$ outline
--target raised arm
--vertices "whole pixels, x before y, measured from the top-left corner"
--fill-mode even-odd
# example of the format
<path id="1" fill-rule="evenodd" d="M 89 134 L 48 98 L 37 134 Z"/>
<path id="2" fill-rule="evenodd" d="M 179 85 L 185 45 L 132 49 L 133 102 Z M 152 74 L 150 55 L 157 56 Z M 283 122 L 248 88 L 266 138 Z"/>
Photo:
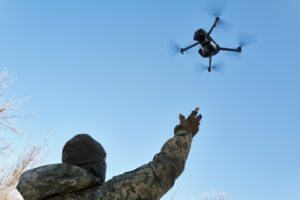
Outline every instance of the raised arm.
<path id="1" fill-rule="evenodd" d="M 154 190 L 158 190 L 158 196 L 162 196 L 174 185 L 175 181 L 180 175 L 183 172 L 188 155 L 191 147 L 192 139 L 197 133 L 199 129 L 200 121 L 202 117 L 201 115 L 197 116 L 198 108 L 196 108 L 186 120 L 183 115 L 179 115 L 180 120 L 180 124 L 175 127 L 174 132 L 175 136 L 167 141 L 163 146 L 160 153 L 156 154 L 153 160 L 150 164 L 153 170 L 153 172 L 159 184 L 155 184 L 154 187 L 158 187 Z"/>
<path id="2" fill-rule="evenodd" d="M 182 115 L 180 115 L 180 124 L 175 127 L 174 132 L 174 137 L 168 140 L 163 146 L 160 152 L 156 154 L 151 162 L 134 170 L 115 177 L 105 183 L 105 185 L 98 199 L 104 200 L 109 199 L 149 199 L 154 200 L 159 199 L 173 186 L 175 181 L 183 171 L 188 154 L 190 150 L 192 139 L 198 131 L 202 115 L 197 116 L 198 109 L 197 107 L 187 119 Z"/>

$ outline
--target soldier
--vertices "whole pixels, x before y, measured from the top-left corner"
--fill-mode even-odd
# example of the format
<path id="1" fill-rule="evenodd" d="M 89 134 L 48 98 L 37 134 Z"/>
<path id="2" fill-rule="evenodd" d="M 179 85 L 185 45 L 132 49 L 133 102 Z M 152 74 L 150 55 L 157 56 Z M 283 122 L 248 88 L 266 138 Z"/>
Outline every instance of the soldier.
<path id="1" fill-rule="evenodd" d="M 197 134 L 202 116 L 197 114 L 199 109 L 198 107 L 185 119 L 184 115 L 179 114 L 180 123 L 174 129 L 174 136 L 165 143 L 159 153 L 155 155 L 152 161 L 134 170 L 112 178 L 105 183 L 106 162 L 105 164 L 106 154 L 103 147 L 96 141 L 87 134 L 80 134 L 75 136 L 64 145 L 62 156 L 62 164 L 56 164 L 44 166 L 27 171 L 21 175 L 17 188 L 25 200 L 116 200 L 158 200 L 174 185 L 175 181 L 183 171 L 190 148 L 193 137 Z"/>

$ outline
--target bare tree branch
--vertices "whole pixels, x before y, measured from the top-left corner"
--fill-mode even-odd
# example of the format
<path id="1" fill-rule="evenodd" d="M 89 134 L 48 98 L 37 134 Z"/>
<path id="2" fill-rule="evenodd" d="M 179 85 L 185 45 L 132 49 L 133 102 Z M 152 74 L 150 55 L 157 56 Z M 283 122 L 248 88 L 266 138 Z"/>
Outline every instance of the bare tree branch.
<path id="1" fill-rule="evenodd" d="M 14 78 L 14 76 L 10 74 L 5 70 L 4 70 L 0 72 L 0 131 L 2 128 L 2 134 L 6 131 L 11 132 L 16 134 L 20 134 L 22 133 L 15 125 L 15 119 L 28 117 L 28 115 L 24 115 L 20 114 L 19 109 L 18 111 L 19 105 L 26 99 L 18 100 L 12 100 L 5 98 L 5 94 L 9 84 L 13 82 Z M 4 156 L 8 152 L 12 151 L 12 145 L 10 144 L 6 144 L 3 140 L 0 134 L 0 156 Z"/>
<path id="2" fill-rule="evenodd" d="M 39 165 L 43 162 L 43 158 L 41 153 L 46 145 L 47 139 L 40 145 L 34 145 L 30 144 L 30 138 L 25 146 L 25 150 L 21 152 L 16 161 L 12 164 L 8 164 L 0 167 L 0 200 L 21 200 L 23 199 L 15 188 L 18 182 L 19 178 L 24 171 L 30 168 L 35 167 Z M 5 130 L 0 132 L 0 156 L 7 161 L 11 159 L 12 152 L 15 152 L 13 148 L 13 144 L 8 144 L 1 136 L 1 132 L 7 131 L 20 135 L 21 131 L 15 126 L 15 119 L 28 117 L 28 115 L 24 115 L 20 114 L 19 109 L 19 105 L 26 99 L 18 100 L 12 100 L 4 98 L 8 85 L 12 82 L 14 77 L 5 70 L 0 73 L 0 130 Z"/>
<path id="3" fill-rule="evenodd" d="M 18 182 L 19 178 L 24 171 L 30 168 L 35 167 L 39 165 L 43 162 L 41 154 L 46 145 L 47 139 L 40 145 L 33 145 L 27 144 L 25 150 L 19 156 L 17 160 L 13 165 L 0 169 L 0 199 L 3 200 L 10 200 L 11 198 L 11 194 L 13 194 L 16 186 Z"/>

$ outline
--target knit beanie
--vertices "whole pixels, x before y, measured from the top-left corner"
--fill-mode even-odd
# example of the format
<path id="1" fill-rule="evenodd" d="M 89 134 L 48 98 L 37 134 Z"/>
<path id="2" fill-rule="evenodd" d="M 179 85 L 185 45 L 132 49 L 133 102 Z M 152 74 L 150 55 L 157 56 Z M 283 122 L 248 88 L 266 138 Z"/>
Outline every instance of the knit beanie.
<path id="1" fill-rule="evenodd" d="M 65 163 L 76 165 L 80 165 L 94 163 L 98 163 L 102 161 L 106 158 L 106 153 L 104 149 L 100 143 L 99 143 L 90 136 L 87 134 L 78 134 L 68 141 L 64 146 L 62 152 L 62 162 Z"/>

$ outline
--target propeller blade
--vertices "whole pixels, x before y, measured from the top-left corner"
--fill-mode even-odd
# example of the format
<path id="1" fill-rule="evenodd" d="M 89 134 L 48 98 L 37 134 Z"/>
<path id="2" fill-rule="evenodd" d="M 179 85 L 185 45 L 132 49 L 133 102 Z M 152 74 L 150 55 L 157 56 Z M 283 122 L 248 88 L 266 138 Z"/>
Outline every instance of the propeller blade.
<path id="1" fill-rule="evenodd" d="M 219 62 L 213 65 L 212 66 L 212 70 L 213 70 L 219 73 L 223 73 L 225 70 L 225 63 L 223 62 Z"/>
<path id="2" fill-rule="evenodd" d="M 216 30 L 219 30 L 226 31 L 232 28 L 232 25 L 229 23 L 220 18 L 227 4 L 227 2 L 226 1 L 218 0 L 214 0 L 212 1 L 211 1 L 204 6 L 204 11 L 209 15 L 215 18 L 219 17 L 220 19 L 220 20 L 216 28 Z"/>
<path id="3" fill-rule="evenodd" d="M 201 63 L 196 63 L 195 65 L 195 69 L 196 73 L 203 73 L 204 71 L 208 71 L 208 66 Z"/>
<path id="4" fill-rule="evenodd" d="M 242 57 L 243 52 L 239 53 L 240 52 L 235 52 L 227 51 L 229 52 L 224 52 L 232 58 L 235 59 L 241 59 L 241 55 Z"/>
<path id="5" fill-rule="evenodd" d="M 214 0 L 212 1 L 211 1 L 204 6 L 205 11 L 210 15 L 216 18 L 216 17 L 220 17 L 222 14 L 225 8 L 227 3 L 226 1 Z"/>
<path id="6" fill-rule="evenodd" d="M 181 51 L 181 47 L 180 46 L 176 41 L 172 40 L 171 40 L 168 45 L 168 51 L 170 56 L 174 56 L 178 54 L 181 54 L 180 49 Z M 196 56 L 199 48 L 195 47 L 190 49 L 189 49 L 183 52 L 185 53 L 182 54 L 192 57 Z M 188 46 L 193 45 L 191 44 L 187 45 L 185 46 Z"/>
<path id="7" fill-rule="evenodd" d="M 255 36 L 248 34 L 244 33 L 240 33 L 238 37 L 239 37 L 239 46 L 243 47 L 248 46 L 256 42 L 257 40 Z"/>
<path id="8" fill-rule="evenodd" d="M 226 21 L 225 21 L 222 19 L 220 19 L 220 20 L 217 26 L 216 25 L 216 30 L 226 31 L 232 29 L 232 25 Z"/>
<path id="9" fill-rule="evenodd" d="M 233 58 L 234 59 L 240 59 L 244 53 L 244 47 L 251 45 L 257 42 L 257 38 L 254 36 L 250 34 L 244 33 L 240 33 L 238 36 L 238 45 L 242 48 L 242 52 L 241 53 L 228 51 L 225 53 L 227 54 Z"/>
<path id="10" fill-rule="evenodd" d="M 170 56 L 174 56 L 180 53 L 180 49 L 181 49 L 180 45 L 174 40 L 171 40 L 168 44 L 168 51 L 170 55 Z"/>

